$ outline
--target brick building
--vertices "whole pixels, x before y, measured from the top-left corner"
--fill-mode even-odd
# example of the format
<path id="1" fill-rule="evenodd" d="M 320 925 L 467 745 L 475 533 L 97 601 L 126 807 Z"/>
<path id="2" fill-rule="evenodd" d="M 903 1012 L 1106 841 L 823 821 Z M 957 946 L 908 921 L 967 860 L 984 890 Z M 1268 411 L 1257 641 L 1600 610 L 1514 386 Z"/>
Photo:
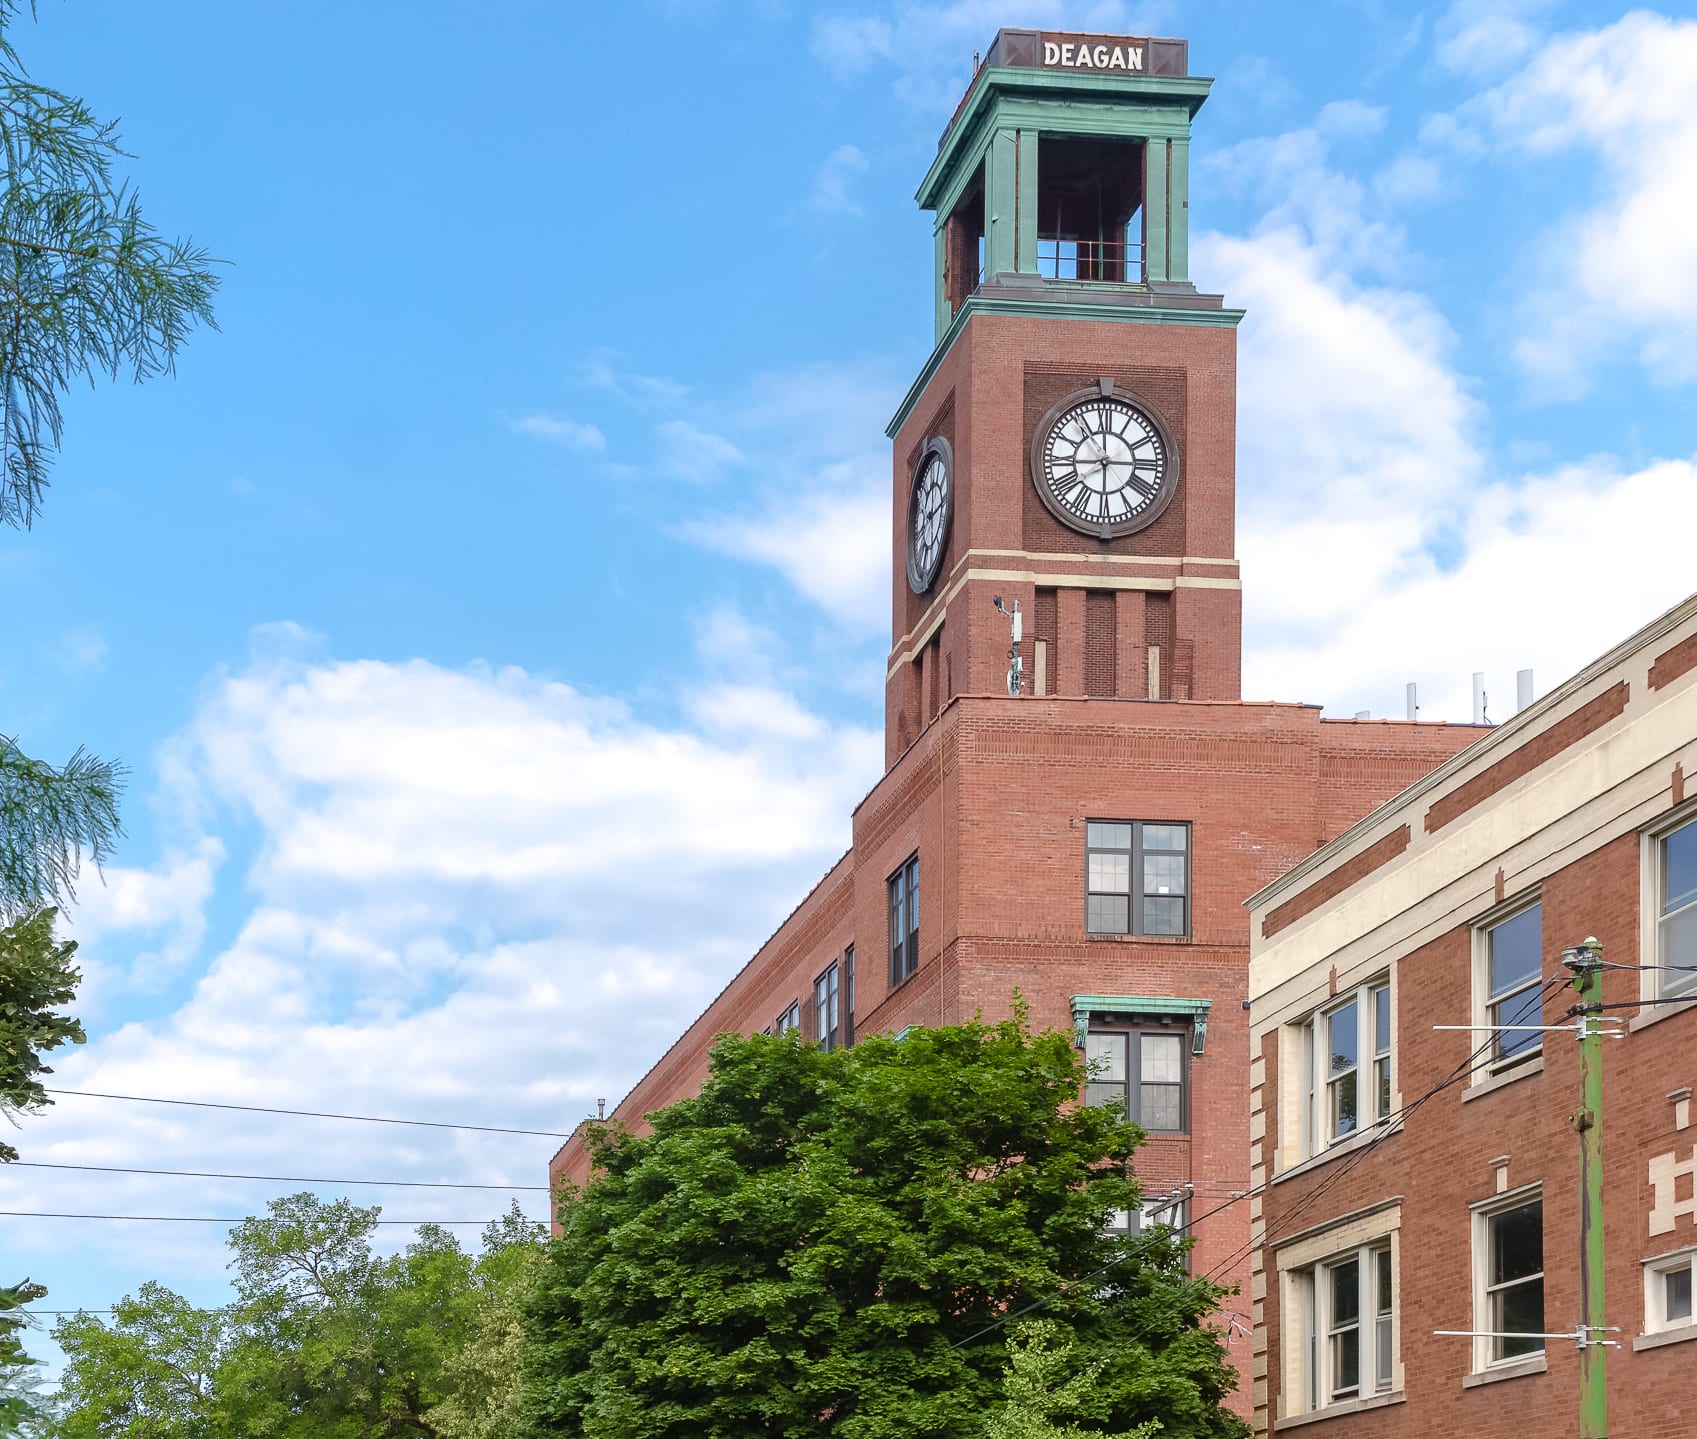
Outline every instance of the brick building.
<path id="1" fill-rule="evenodd" d="M 947 128 L 917 198 L 935 216 L 936 345 L 892 421 L 892 643 L 886 678 L 887 772 L 853 813 L 852 848 L 614 1111 L 627 1123 L 696 1090 L 715 1035 L 796 1026 L 822 1041 L 1006 1014 L 1017 987 L 1039 1026 L 1072 1030 L 1099 1070 L 1092 1096 L 1123 1101 L 1151 1135 L 1138 1163 L 1146 1192 L 1181 1214 L 1193 1191 L 1197 1213 L 1247 1184 L 1247 896 L 1473 740 L 1471 727 L 1324 720 L 1316 707 L 1240 700 L 1240 587 L 1234 550 L 1236 325 L 1242 314 L 1191 284 L 1187 264 L 1189 127 L 1212 82 L 1190 76 L 1185 41 L 1001 30 Z M 1197 1224 L 1195 1263 L 1247 1284 L 1248 1210 L 1241 1203 Z M 584 1182 L 587 1155 L 576 1137 L 555 1156 L 550 1173 Z M 1014 614 L 1023 630 L 1016 693 L 1009 675 Z"/>
<path id="2" fill-rule="evenodd" d="M 1575 1034 L 1511 1026 L 1561 1026 L 1576 998 L 1561 953 L 1594 935 L 1603 945 L 1602 1012 L 1623 1037 L 1603 1041 L 1603 1223 L 1606 1353 L 1609 1434 L 1665 1439 L 1697 1433 L 1697 1350 L 1691 1285 L 1697 1256 L 1697 1131 L 1690 1111 L 1697 1061 L 1697 815 L 1697 596 L 1692 597 L 1358 824 L 1251 899 L 1251 1177 L 1266 1190 L 1253 1200 L 1254 1417 L 1258 1433 L 1310 1425 L 1355 1436 L 1577 1432 L 1581 1308 L 1580 1059 Z"/>

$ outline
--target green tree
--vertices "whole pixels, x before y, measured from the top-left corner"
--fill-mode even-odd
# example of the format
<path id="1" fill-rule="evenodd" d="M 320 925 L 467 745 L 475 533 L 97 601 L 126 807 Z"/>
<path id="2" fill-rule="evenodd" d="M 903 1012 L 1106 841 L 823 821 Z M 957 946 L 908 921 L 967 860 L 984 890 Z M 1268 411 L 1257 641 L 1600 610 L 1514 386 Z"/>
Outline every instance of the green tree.
<path id="1" fill-rule="evenodd" d="M 1092 1409 L 1060 1417 L 1109 1433 L 1156 1417 L 1173 1439 L 1210 1439 L 1247 1432 L 1220 1403 L 1234 1382 L 1219 1334 L 1208 1322 L 1220 1289 L 1187 1274 L 1183 1245 L 1168 1229 L 1127 1237 L 1106 1230 L 1109 1212 L 1133 1206 L 1139 1193 L 1129 1164 L 1142 1133 L 1113 1110 L 1078 1105 L 1085 1065 L 1066 1035 L 1029 1033 L 1023 1014 L 1003 1023 L 916 1030 L 829 1052 L 789 1037 L 722 1037 L 701 1095 L 650 1116 L 654 1132 L 640 1137 L 610 1125 L 591 1134 L 596 1180 L 560 1205 L 561 1236 L 549 1244 L 528 1308 L 523 1435 L 631 1439 L 800 1434 L 882 1439 L 889 1435 L 977 1436 L 1002 1401 L 1005 1319 L 1038 1304 L 1094 1372 Z"/>
<path id="2" fill-rule="evenodd" d="M 162 1286 L 150 1283 L 115 1307 L 110 1324 L 86 1314 L 67 1318 L 54 1331 L 67 1356 L 54 1439 L 470 1439 L 509 1432 L 486 1426 L 501 1415 L 516 1374 L 510 1363 L 493 1371 L 477 1355 L 501 1350 L 489 1342 L 491 1317 L 511 1312 L 540 1245 L 540 1229 L 514 1211 L 485 1230 L 482 1254 L 470 1255 L 440 1226 L 422 1226 L 401 1254 L 375 1255 L 370 1242 L 380 1211 L 303 1193 L 270 1202 L 266 1217 L 245 1220 L 229 1236 L 237 1298 L 223 1309 L 198 1309 Z"/>
<path id="3" fill-rule="evenodd" d="M 1069 1423 L 1057 1424 L 1054 1416 L 1091 1411 L 1100 1406 L 1096 1386 L 1105 1364 L 1101 1359 L 1079 1368 L 1075 1340 L 1053 1321 L 1041 1320 L 1018 1324 L 1007 1340 L 1008 1364 L 1004 1377 L 1005 1407 L 991 1417 L 984 1431 L 986 1439 L 1154 1439 L 1163 1431 L 1159 1420 L 1152 1419 L 1110 1437 Z"/>

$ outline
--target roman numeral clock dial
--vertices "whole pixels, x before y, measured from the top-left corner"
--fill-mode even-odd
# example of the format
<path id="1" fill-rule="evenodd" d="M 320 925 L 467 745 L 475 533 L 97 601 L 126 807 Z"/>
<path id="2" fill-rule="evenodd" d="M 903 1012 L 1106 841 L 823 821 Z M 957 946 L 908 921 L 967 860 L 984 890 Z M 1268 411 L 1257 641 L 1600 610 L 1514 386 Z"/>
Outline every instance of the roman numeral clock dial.
<path id="1" fill-rule="evenodd" d="M 1104 539 L 1130 534 L 1151 524 L 1170 502 L 1177 484 L 1178 458 L 1165 428 L 1154 413 L 1106 382 L 1068 396 L 1051 409 L 1033 433 L 1031 461 L 1032 479 L 1045 506 L 1069 528 Z"/>
<path id="2" fill-rule="evenodd" d="M 916 466 L 909 507 L 907 566 L 910 587 L 917 594 L 926 593 L 935 581 L 945 550 L 952 514 L 953 486 L 953 455 L 948 440 L 937 436 L 926 443 Z"/>

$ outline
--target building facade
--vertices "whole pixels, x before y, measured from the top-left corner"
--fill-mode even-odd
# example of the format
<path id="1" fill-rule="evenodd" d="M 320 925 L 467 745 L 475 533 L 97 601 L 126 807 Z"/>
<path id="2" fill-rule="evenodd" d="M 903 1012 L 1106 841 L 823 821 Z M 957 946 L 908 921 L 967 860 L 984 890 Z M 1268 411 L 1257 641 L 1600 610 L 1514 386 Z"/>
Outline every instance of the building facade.
<path id="1" fill-rule="evenodd" d="M 1251 900 L 1251 1064 L 1254 1418 L 1258 1434 L 1306 1426 L 1356 1436 L 1578 1432 L 1583 1203 L 1577 1117 L 1586 1113 L 1566 951 L 1593 937 L 1602 944 L 1602 1078 L 1603 1230 L 1608 1434 L 1654 1439 L 1697 1433 L 1697 1335 L 1691 1290 L 1697 1255 L 1697 1132 L 1690 1108 L 1697 1065 L 1697 782 L 1697 605 L 1695 595 L 1330 843 Z"/>
<path id="2" fill-rule="evenodd" d="M 1190 126 L 1212 83 L 1190 75 L 1184 41 L 1001 30 L 947 128 L 917 198 L 935 215 L 935 347 L 892 420 L 892 643 L 886 678 L 887 771 L 853 814 L 852 848 L 614 1111 L 626 1124 L 697 1090 L 716 1035 L 792 1027 L 831 1045 L 858 1034 L 1006 1016 L 1018 990 L 1039 1027 L 1070 1030 L 1096 1067 L 1090 1097 L 1123 1104 L 1150 1134 L 1138 1174 L 1166 1216 L 1197 1214 L 1195 1266 L 1248 1286 L 1246 1205 L 1200 1217 L 1248 1184 L 1247 896 L 1461 749 L 1478 733 L 1469 727 L 1324 720 L 1316 706 L 1241 701 L 1241 592 L 1234 546 L 1236 326 L 1241 314 L 1190 282 L 1187 257 Z M 550 1173 L 581 1185 L 590 1177 L 581 1136 L 557 1154 Z"/>

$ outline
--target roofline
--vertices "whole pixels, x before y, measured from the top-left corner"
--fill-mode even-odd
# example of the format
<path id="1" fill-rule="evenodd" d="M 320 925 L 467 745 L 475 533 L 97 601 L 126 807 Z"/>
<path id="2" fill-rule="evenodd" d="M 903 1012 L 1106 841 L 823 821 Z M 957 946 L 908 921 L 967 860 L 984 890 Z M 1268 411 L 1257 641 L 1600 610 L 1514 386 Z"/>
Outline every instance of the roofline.
<path id="1" fill-rule="evenodd" d="M 1568 700 L 1627 659 L 1697 615 L 1697 593 L 1687 597 L 1571 676 L 1568 680 L 1444 762 L 1420 780 L 1375 809 L 1278 878 L 1242 902 L 1251 911 L 1292 890 L 1299 889 L 1386 820 L 1441 787 L 1482 756 L 1515 746 L 1529 733 L 1540 729 Z"/>

